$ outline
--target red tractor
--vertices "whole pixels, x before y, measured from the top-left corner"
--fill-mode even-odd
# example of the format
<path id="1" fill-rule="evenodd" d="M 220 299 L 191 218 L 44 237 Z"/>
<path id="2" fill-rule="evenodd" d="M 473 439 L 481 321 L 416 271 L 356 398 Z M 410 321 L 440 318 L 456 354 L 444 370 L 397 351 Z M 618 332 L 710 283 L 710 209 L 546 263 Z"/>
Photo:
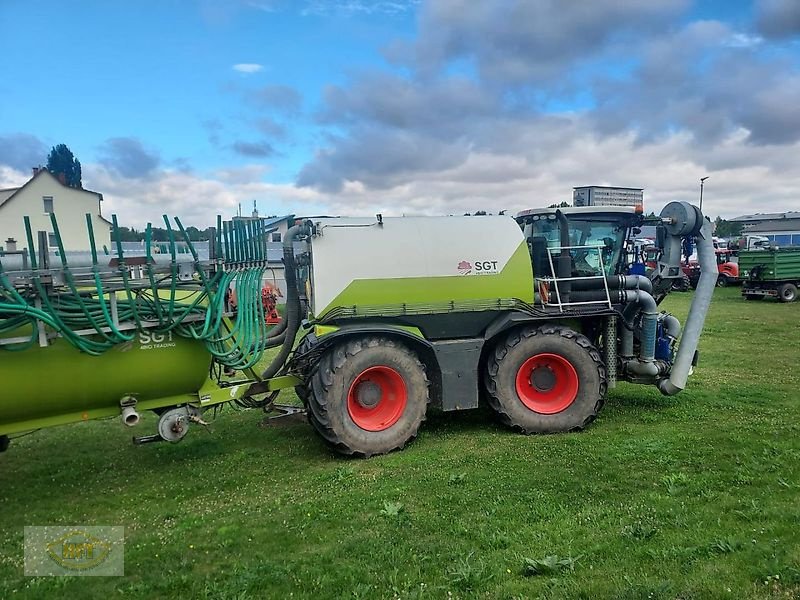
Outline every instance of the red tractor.
<path id="1" fill-rule="evenodd" d="M 738 263 L 733 262 L 733 253 L 730 249 L 718 248 L 715 250 L 718 273 L 717 287 L 725 287 L 740 282 L 739 277 L 739 270 Z M 682 266 L 682 270 L 688 277 L 690 283 L 693 288 L 696 286 L 700 276 L 700 268 L 699 263 L 695 260 L 691 260 Z"/>
<path id="2" fill-rule="evenodd" d="M 282 296 L 279 288 L 274 288 L 268 283 L 262 287 L 261 297 L 266 323 L 272 325 L 280 322 L 281 318 L 277 310 L 277 302 L 278 296 Z"/>
<path id="3" fill-rule="evenodd" d="M 740 282 L 738 263 L 733 261 L 733 250 L 718 247 L 715 251 L 718 272 L 717 287 L 724 287 Z M 684 262 L 681 266 L 684 277 L 675 281 L 672 288 L 679 291 L 686 291 L 690 288 L 695 288 L 700 277 L 700 267 L 696 258 L 691 258 L 688 262 Z M 653 246 L 644 248 L 643 253 L 645 264 L 648 270 L 654 268 L 658 257 L 658 250 Z"/>

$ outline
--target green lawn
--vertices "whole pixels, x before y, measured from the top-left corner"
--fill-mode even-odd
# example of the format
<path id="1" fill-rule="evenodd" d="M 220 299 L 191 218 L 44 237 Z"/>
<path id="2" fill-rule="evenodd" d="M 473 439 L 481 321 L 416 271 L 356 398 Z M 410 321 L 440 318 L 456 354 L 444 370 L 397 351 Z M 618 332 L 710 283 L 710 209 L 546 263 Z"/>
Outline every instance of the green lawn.
<path id="1" fill-rule="evenodd" d="M 621 384 L 611 394 L 602 416 L 583 434 L 523 437 L 496 426 L 487 411 L 430 416 L 418 439 L 403 452 L 367 460 L 345 460 L 331 455 L 304 421 L 263 428 L 261 412 L 224 410 L 208 431 L 194 430 L 182 444 L 134 447 L 118 420 L 78 424 L 39 432 L 14 441 L 0 462 L 0 597 L 101 597 L 263 598 L 267 597 L 360 598 L 472 597 L 495 598 L 687 598 L 800 597 L 800 305 L 742 301 L 738 289 L 718 289 L 701 346 L 701 363 L 686 392 L 672 399 L 661 396 L 654 388 Z M 49 524 L 125 525 L 125 578 L 26 578 L 22 576 L 23 526 Z M 664 305 L 684 320 L 691 294 L 672 294 Z M 147 416 L 138 434 L 149 433 L 156 420 Z"/>

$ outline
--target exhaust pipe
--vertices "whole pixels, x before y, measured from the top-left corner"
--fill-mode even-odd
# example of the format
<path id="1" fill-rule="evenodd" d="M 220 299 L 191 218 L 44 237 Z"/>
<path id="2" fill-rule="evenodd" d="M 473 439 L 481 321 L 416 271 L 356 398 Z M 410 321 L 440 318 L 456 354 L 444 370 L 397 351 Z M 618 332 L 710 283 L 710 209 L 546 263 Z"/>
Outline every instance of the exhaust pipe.
<path id="1" fill-rule="evenodd" d="M 135 426 L 139 423 L 140 419 L 140 415 L 136 410 L 134 406 L 126 406 L 122 408 L 121 417 L 123 422 L 126 426 L 131 427 Z"/>
<path id="2" fill-rule="evenodd" d="M 710 222 L 699 215 L 702 223 L 698 236 L 697 250 L 701 274 L 689 312 L 675 360 L 669 378 L 661 379 L 657 385 L 660 391 L 665 395 L 672 395 L 676 394 L 685 388 L 688 377 L 714 291 L 718 275 L 715 254 L 712 237 L 712 226 Z"/>
<path id="3" fill-rule="evenodd" d="M 136 405 L 137 401 L 135 397 L 131 396 L 125 396 L 120 400 L 121 416 L 122 421 L 126 426 L 131 427 L 136 426 L 140 420 L 140 416 L 136 409 Z"/>

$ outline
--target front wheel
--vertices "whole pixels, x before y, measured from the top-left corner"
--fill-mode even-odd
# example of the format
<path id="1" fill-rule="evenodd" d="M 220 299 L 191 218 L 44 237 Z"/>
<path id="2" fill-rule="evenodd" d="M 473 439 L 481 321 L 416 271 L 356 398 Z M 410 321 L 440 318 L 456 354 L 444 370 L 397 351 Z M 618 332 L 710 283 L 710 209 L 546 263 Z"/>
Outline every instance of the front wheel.
<path id="1" fill-rule="evenodd" d="M 389 338 L 369 336 L 351 339 L 327 351 L 322 357 L 312 377 L 307 403 L 309 421 L 330 446 L 342 454 L 368 457 L 402 448 L 415 437 L 427 411 L 429 385 L 424 367 L 413 351 Z"/>
<path id="2" fill-rule="evenodd" d="M 724 274 L 720 274 L 717 279 L 716 286 L 721 288 L 728 287 L 730 284 L 729 278 L 725 275 Z"/>
<path id="3" fill-rule="evenodd" d="M 793 302 L 797 299 L 798 289 L 794 284 L 790 283 L 786 283 L 781 285 L 778 289 L 778 297 L 781 302 Z"/>
<path id="4" fill-rule="evenodd" d="M 490 404 L 502 422 L 525 433 L 548 433 L 581 430 L 594 420 L 602 407 L 607 386 L 606 371 L 599 352 L 585 336 L 563 326 L 546 325 L 538 327 L 527 327 L 513 331 L 495 347 L 488 360 L 484 380 Z"/>

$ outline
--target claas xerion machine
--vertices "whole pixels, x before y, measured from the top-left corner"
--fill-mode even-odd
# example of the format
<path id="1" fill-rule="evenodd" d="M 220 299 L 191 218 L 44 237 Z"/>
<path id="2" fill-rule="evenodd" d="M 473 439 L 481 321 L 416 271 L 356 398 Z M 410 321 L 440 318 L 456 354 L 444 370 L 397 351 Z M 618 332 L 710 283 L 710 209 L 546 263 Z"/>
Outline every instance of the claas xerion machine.
<path id="1" fill-rule="evenodd" d="M 329 445 L 342 454 L 368 456 L 399 449 L 414 438 L 431 405 L 445 411 L 473 409 L 484 399 L 504 423 L 524 433 L 565 432 L 584 428 L 598 415 L 608 390 L 620 380 L 655 386 L 669 396 L 682 390 L 696 358 L 697 346 L 717 277 L 710 223 L 691 205 L 673 201 L 658 217 L 658 264 L 648 277 L 627 274 L 627 239 L 644 218 L 633 208 L 600 207 L 528 210 L 516 216 L 364 218 L 333 218 L 299 221 L 284 235 L 283 252 L 287 289 L 285 316 L 277 325 L 266 324 L 261 292 L 268 265 L 263 221 L 217 221 L 207 260 L 187 241 L 189 253 L 176 252 L 176 239 L 188 239 L 179 220 L 164 220 L 171 239 L 166 253 L 154 253 L 149 225 L 143 249 L 134 256 L 115 243 L 108 254 L 95 247 L 91 218 L 86 218 L 90 252 L 76 252 L 63 247 L 55 214 L 47 231 L 34 231 L 26 218 L 27 249 L 0 256 L 0 375 L 6 384 L 0 403 L 0 448 L 5 449 L 14 434 L 55 425 L 119 415 L 126 426 L 137 425 L 141 410 L 158 413 L 157 431 L 136 441 L 181 440 L 191 426 L 205 423 L 204 412 L 226 403 L 269 410 L 281 389 L 294 388 L 303 402 L 309 422 Z M 657 306 L 680 275 L 682 237 L 696 236 L 702 274 L 685 326 Z M 225 299 L 236 291 L 235 314 Z"/>

